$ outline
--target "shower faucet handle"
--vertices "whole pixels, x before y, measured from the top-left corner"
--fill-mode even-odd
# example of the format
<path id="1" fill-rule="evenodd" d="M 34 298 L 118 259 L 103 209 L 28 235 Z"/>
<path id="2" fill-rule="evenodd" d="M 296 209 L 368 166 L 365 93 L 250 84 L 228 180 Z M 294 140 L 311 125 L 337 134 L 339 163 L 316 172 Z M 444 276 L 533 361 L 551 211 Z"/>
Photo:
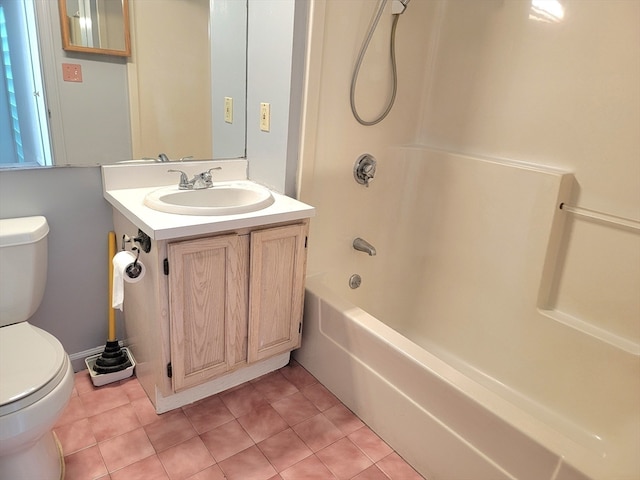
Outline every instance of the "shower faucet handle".
<path id="1" fill-rule="evenodd" d="M 369 154 L 362 154 L 357 160 L 354 166 L 354 177 L 357 182 L 362 185 L 369 186 L 369 182 L 374 178 L 376 170 L 376 166 L 377 162 L 373 156 Z"/>

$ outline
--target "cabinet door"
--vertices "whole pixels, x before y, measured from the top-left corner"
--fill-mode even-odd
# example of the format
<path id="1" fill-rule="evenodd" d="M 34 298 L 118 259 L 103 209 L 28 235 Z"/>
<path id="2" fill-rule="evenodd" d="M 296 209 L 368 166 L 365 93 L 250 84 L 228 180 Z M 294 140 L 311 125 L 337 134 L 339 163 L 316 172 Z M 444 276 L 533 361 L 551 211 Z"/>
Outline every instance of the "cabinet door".
<path id="1" fill-rule="evenodd" d="M 302 317 L 304 290 L 304 279 L 306 267 L 306 244 L 307 223 L 256 231 L 251 233 L 251 253 L 248 354 L 248 362 L 254 362 L 281 353 L 292 350 L 300 346 L 300 333 Z"/>
<path id="2" fill-rule="evenodd" d="M 237 360 L 236 345 L 242 335 L 238 330 L 246 330 L 247 302 L 248 238 L 234 234 L 172 243 L 168 245 L 169 275 L 169 297 L 171 328 L 171 357 L 174 391 L 179 391 L 204 382 L 231 369 Z"/>

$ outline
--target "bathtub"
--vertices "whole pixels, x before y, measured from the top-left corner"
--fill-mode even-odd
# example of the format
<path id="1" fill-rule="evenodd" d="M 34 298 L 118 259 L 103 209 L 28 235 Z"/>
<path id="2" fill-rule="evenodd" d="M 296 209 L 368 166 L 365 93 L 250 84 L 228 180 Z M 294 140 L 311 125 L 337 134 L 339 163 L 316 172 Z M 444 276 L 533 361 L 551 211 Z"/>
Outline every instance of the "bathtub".
<path id="1" fill-rule="evenodd" d="M 565 218 L 558 211 L 559 202 L 570 200 L 573 176 L 541 167 L 416 149 L 394 152 L 394 171 L 379 181 L 377 201 L 372 187 L 363 191 L 378 216 L 377 222 L 338 221 L 351 231 L 336 233 L 331 208 L 318 197 L 315 203 L 319 213 L 310 235 L 310 274 L 307 280 L 302 347 L 294 357 L 427 479 L 619 480 L 640 478 L 640 363 L 636 355 L 555 319 L 548 311 L 548 294 L 554 285 Z M 352 250 L 350 242 L 359 235 L 377 247 L 376 257 Z M 349 277 L 356 272 L 363 278 L 360 288 L 350 289 Z M 453 216 L 434 206 L 445 194 Z M 432 179 L 412 188 L 410 178 Z M 361 225 L 393 225 L 384 230 Z M 397 196 L 397 185 L 403 185 L 403 196 Z M 406 204 L 425 206 L 407 211 Z M 440 188 L 446 178 L 446 193 Z"/>

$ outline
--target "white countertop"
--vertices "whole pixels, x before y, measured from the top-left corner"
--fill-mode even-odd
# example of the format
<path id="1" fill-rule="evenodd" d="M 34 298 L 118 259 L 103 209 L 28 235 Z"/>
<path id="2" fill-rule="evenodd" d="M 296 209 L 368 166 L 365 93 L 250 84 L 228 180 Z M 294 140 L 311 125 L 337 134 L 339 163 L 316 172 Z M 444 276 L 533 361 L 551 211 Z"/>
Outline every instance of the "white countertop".
<path id="1" fill-rule="evenodd" d="M 208 162 L 174 163 L 168 164 L 136 165 L 130 166 L 126 164 L 103 166 L 103 193 L 106 200 L 129 220 L 153 239 L 160 240 L 227 231 L 237 229 L 305 219 L 315 215 L 315 208 L 292 198 L 272 191 L 275 200 L 273 204 L 261 210 L 246 213 L 230 215 L 186 215 L 166 213 L 149 208 L 144 203 L 144 198 L 148 193 L 157 189 L 177 184 L 178 178 L 175 173 L 166 177 L 168 168 L 179 168 L 191 174 L 190 170 L 199 172 L 222 164 L 225 174 L 218 176 L 219 182 L 214 182 L 214 189 L 216 184 L 256 184 L 247 179 L 239 178 L 237 161 L 223 162 Z M 131 188 L 136 176 L 143 176 L 140 182 L 143 186 Z"/>

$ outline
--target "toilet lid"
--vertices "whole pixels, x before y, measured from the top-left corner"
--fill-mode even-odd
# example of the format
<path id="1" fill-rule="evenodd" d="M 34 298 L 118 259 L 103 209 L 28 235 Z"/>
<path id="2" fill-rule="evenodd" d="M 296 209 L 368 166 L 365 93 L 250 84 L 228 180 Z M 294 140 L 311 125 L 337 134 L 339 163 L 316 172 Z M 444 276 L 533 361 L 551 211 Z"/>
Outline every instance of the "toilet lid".
<path id="1" fill-rule="evenodd" d="M 65 362 L 66 354 L 60 342 L 52 335 L 26 322 L 22 322 L 0 328 L 0 407 L 6 413 L 5 405 L 17 402 L 21 404 L 20 409 L 43 397 L 59 383 Z M 20 402 L 20 400 L 33 395 L 33 402 Z"/>

